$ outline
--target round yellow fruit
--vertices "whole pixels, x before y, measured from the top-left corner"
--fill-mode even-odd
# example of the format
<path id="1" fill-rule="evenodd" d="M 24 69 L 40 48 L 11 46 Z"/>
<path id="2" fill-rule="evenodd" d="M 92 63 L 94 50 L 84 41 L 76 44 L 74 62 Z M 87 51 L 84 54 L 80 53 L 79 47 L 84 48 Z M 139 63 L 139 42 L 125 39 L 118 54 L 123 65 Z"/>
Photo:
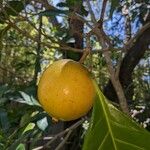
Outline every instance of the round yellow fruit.
<path id="1" fill-rule="evenodd" d="M 51 116 L 59 120 L 61 120 L 68 121 L 77 119 L 85 115 L 91 108 L 92 107 L 95 95 L 95 91 L 92 79 L 89 74 L 89 73 L 85 67 L 84 67 L 79 63 L 69 59 L 61 59 L 63 60 L 56 61 L 45 70 L 40 79 L 38 86 L 38 97 L 41 104 L 45 111 Z"/>

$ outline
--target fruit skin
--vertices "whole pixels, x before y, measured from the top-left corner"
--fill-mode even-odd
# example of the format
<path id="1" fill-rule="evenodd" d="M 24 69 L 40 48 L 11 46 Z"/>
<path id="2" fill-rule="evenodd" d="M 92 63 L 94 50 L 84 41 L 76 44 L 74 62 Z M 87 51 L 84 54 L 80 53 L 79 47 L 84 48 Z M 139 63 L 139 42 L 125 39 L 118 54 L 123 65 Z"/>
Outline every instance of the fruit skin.
<path id="1" fill-rule="evenodd" d="M 79 63 L 69 59 L 63 59 L 55 62 L 46 69 L 41 77 L 41 78 L 38 85 L 38 97 L 41 104 L 46 112 L 51 116 L 57 119 L 65 121 L 68 121 L 77 119 L 85 115 L 91 108 L 93 104 L 95 95 L 95 91 L 92 79 L 89 74 L 89 73 L 85 67 L 84 67 Z"/>

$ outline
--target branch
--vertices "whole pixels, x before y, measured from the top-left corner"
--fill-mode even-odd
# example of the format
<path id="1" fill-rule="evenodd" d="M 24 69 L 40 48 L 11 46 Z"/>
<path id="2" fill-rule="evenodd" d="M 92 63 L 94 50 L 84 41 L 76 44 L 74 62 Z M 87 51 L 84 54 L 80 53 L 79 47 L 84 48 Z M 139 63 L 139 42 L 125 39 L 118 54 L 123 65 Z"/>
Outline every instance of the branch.
<path id="1" fill-rule="evenodd" d="M 111 60 L 110 52 L 106 52 L 108 51 L 104 52 L 103 52 L 105 60 L 106 60 L 106 63 L 108 67 L 108 70 L 110 74 L 110 78 L 114 88 L 117 94 L 119 101 L 120 106 L 123 112 L 126 112 L 124 113 L 129 114 L 129 110 L 126 97 L 125 96 L 125 92 L 124 94 L 123 88 L 119 80 L 119 76 L 116 76 L 116 73 L 114 68 L 113 67 Z"/>
<path id="2" fill-rule="evenodd" d="M 37 47 L 36 51 L 37 55 L 36 53 L 36 58 L 34 72 L 34 78 L 35 84 L 36 86 L 38 75 L 38 73 L 41 72 L 41 63 L 40 65 L 41 57 L 41 39 L 42 35 L 41 37 L 42 29 L 41 31 L 43 23 L 42 22 L 42 16 L 40 16 L 39 21 L 38 37 L 37 42 Z"/>
<path id="3" fill-rule="evenodd" d="M 82 54 L 83 50 L 82 49 L 74 48 L 71 47 L 66 45 L 67 44 L 55 43 L 53 44 L 57 44 L 60 46 L 52 46 L 52 42 L 51 44 L 43 42 L 40 42 L 41 44 L 49 48 L 51 48 L 63 50 L 68 50 L 76 52 L 81 52 Z M 7 23 L 6 21 L 6 23 L 16 30 L 23 35 L 35 42 L 38 42 L 38 38 L 31 36 L 27 31 L 23 30 L 22 30 L 14 23 L 9 20 Z"/>
<path id="4" fill-rule="evenodd" d="M 129 40 L 124 46 L 124 49 L 128 50 L 134 45 L 137 40 L 143 33 L 145 31 L 149 28 L 150 28 L 150 22 L 149 22 L 143 26 L 137 33 L 134 37 Z"/>
<path id="5" fill-rule="evenodd" d="M 75 13 L 76 14 L 72 14 L 69 16 L 67 17 L 72 18 L 73 17 L 81 21 L 87 25 L 91 30 L 93 27 L 89 22 L 88 20 L 87 20 L 79 14 Z"/>
<path id="6" fill-rule="evenodd" d="M 116 73 L 114 68 L 113 67 L 111 60 L 110 52 L 103 52 L 105 60 L 106 60 L 106 63 L 108 67 L 108 70 L 110 74 L 110 78 L 114 88 L 117 94 L 119 101 L 120 106 L 123 112 L 126 112 L 124 113 L 129 114 L 129 110 L 126 97 L 125 96 L 125 92 L 124 94 L 123 88 L 119 80 L 119 76 L 116 76 Z"/>
<path id="7" fill-rule="evenodd" d="M 25 82 L 26 81 L 23 77 L 19 77 L 19 76 L 15 74 L 15 72 L 8 70 L 8 69 L 1 66 L 0 65 L 0 70 L 2 70 L 8 72 L 15 77 L 16 77 L 22 81 Z"/>
<path id="8" fill-rule="evenodd" d="M 82 64 L 88 55 L 90 53 L 91 53 L 90 39 L 90 34 L 87 34 L 86 39 L 86 47 L 80 60 L 78 60 L 80 61 L 78 62 Z"/>
<path id="9" fill-rule="evenodd" d="M 134 93 L 134 88 L 132 75 L 135 67 L 136 67 L 140 60 L 144 55 L 147 50 L 148 52 L 148 46 L 150 42 L 150 27 L 144 31 L 144 32 L 140 30 L 136 35 L 140 35 L 136 37 L 137 36 L 133 37 L 136 39 L 134 44 L 131 43 L 132 46 L 127 50 L 125 55 L 121 62 L 119 63 L 117 67 L 117 72 L 115 73 L 118 73 L 119 79 L 123 88 L 125 94 L 128 101 L 129 102 L 131 103 L 133 101 L 131 101 L 133 97 Z M 118 98 L 112 85 L 112 82 L 109 81 L 106 87 L 104 88 L 104 92 L 106 96 L 110 99 L 117 102 Z"/>
<path id="10" fill-rule="evenodd" d="M 100 19 L 95 26 L 90 32 L 91 32 L 96 35 L 101 45 L 103 50 L 103 54 L 107 65 L 110 76 L 111 81 L 113 85 L 113 87 L 114 87 L 118 97 L 120 106 L 123 112 L 126 112 L 124 113 L 129 114 L 129 110 L 127 102 L 127 100 L 124 93 L 123 88 L 119 80 L 119 77 L 117 76 L 116 75 L 115 69 L 112 64 L 111 59 L 111 55 L 110 50 L 112 47 L 111 42 L 109 38 L 105 33 L 103 29 L 103 20 L 106 7 L 107 0 L 104 0 L 103 3 L 101 15 Z"/>
<path id="11" fill-rule="evenodd" d="M 51 140 L 44 145 L 33 149 L 34 150 L 39 150 L 43 149 L 48 148 L 50 144 L 51 144 L 58 138 L 62 136 L 67 133 L 70 134 L 67 136 L 71 136 L 70 135 L 72 131 L 73 130 L 80 126 L 85 120 L 85 118 L 82 118 L 82 119 L 78 121 L 74 124 L 70 126 L 70 127 L 59 133 L 55 135 L 54 136 Z"/>
<path id="12" fill-rule="evenodd" d="M 106 9 L 107 0 L 103 0 L 102 8 L 101 13 L 101 14 L 100 18 L 98 22 L 100 26 L 101 27 L 103 23 L 105 11 Z"/>
<path id="13" fill-rule="evenodd" d="M 47 37 L 53 42 L 55 43 L 53 44 L 57 44 L 60 46 L 56 47 L 58 46 L 52 46 L 52 43 L 50 44 L 44 42 L 40 42 L 40 44 L 45 46 L 49 48 L 51 48 L 63 50 L 68 50 L 76 52 L 78 52 L 82 53 L 83 51 L 82 49 L 74 48 L 67 45 L 63 43 L 58 39 L 59 42 L 58 42 L 54 40 L 48 36 L 44 34 L 43 33 L 42 31 L 41 34 Z M 22 30 L 16 25 L 16 21 L 14 22 L 12 22 L 9 18 L 9 17 L 5 11 L 4 12 L 7 17 L 7 20 L 2 20 L 4 19 L 0 18 L 1 21 L 3 21 L 9 25 L 23 35 L 35 42 L 39 42 L 37 37 L 34 37 L 29 34 L 26 30 Z M 38 32 L 38 30 L 34 24 L 29 21 L 30 25 L 35 28 Z M 22 16 L 22 18 L 26 20 L 27 22 L 28 20 L 27 18 Z"/>
<path id="14" fill-rule="evenodd" d="M 70 136 L 72 132 L 72 130 L 70 130 L 67 134 L 66 136 L 61 143 L 57 146 L 55 150 L 60 150 L 67 141 Z"/>
<path id="15" fill-rule="evenodd" d="M 35 0 L 36 2 L 41 3 L 42 3 L 46 10 L 57 10 L 57 8 L 49 4 L 48 0 L 41 0 L 43 1 L 39 0 Z M 55 16 L 53 17 L 49 17 L 51 21 L 54 26 L 60 26 L 59 22 L 58 22 L 56 17 Z"/>
<path id="16" fill-rule="evenodd" d="M 39 0 L 35 0 L 38 1 L 36 2 L 43 3 L 43 5 L 46 9 L 51 10 L 52 10 L 55 9 L 53 10 L 58 9 L 53 6 L 49 4 L 48 0 L 41 0 L 43 1 Z"/>

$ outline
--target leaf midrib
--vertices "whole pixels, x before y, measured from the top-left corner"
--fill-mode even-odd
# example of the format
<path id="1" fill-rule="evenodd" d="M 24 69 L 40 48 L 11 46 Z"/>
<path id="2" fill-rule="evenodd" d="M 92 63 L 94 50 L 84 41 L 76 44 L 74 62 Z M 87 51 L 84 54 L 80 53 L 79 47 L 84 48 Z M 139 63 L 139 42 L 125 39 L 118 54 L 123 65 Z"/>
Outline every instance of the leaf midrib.
<path id="1" fill-rule="evenodd" d="M 105 117 L 106 115 L 106 120 L 108 127 L 109 133 L 110 131 L 110 135 L 112 139 L 112 140 L 115 150 L 117 150 L 117 145 L 116 147 L 115 139 L 112 137 L 114 137 L 113 134 L 111 127 L 111 125 L 109 124 L 111 124 L 108 118 L 108 116 L 106 110 L 104 109 L 105 107 L 105 105 L 103 101 L 104 100 L 105 101 L 103 94 L 100 95 L 99 90 L 98 92 L 99 100 L 100 100 L 102 104 L 102 108 L 104 112 Z M 102 101 L 100 98 L 102 95 L 103 99 Z"/>

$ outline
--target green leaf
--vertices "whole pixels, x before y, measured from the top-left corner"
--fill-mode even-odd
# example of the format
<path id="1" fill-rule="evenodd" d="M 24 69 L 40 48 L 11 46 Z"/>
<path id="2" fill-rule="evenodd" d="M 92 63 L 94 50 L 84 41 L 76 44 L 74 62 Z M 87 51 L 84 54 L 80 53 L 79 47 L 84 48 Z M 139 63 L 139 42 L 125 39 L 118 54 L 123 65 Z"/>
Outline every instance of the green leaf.
<path id="1" fill-rule="evenodd" d="M 49 10 L 47 10 L 39 13 L 39 16 L 54 16 L 64 14 L 68 14 L 69 11 L 67 10 L 53 9 Z"/>
<path id="2" fill-rule="evenodd" d="M 33 122 L 37 122 L 39 120 L 43 119 L 45 117 L 49 117 L 50 118 L 48 114 L 45 112 L 41 112 L 36 114 L 32 117 L 31 121 Z"/>
<path id="3" fill-rule="evenodd" d="M 2 38 L 5 34 L 11 27 L 9 25 L 7 26 L 1 30 L 0 31 L 0 39 L 2 39 Z"/>
<path id="4" fill-rule="evenodd" d="M 2 40 L 4 36 L 11 27 L 9 25 L 7 26 L 1 30 L 0 31 L 0 49 L 4 48 L 3 47 L 3 45 Z"/>
<path id="5" fill-rule="evenodd" d="M 32 105 L 41 106 L 37 100 L 32 96 L 29 95 L 24 92 L 20 91 L 20 93 L 23 98 L 24 99 L 21 99 L 15 100 L 21 103 L 25 103 L 29 105 Z"/>
<path id="6" fill-rule="evenodd" d="M 24 9 L 24 5 L 23 2 L 14 0 L 15 1 L 11 1 L 7 2 L 7 6 L 4 8 L 7 14 L 8 15 L 17 16 L 19 12 L 20 12 Z"/>
<path id="7" fill-rule="evenodd" d="M 16 150 L 17 146 L 18 147 L 20 143 L 24 141 L 27 137 L 29 137 L 34 130 L 35 129 L 31 129 L 27 131 L 17 139 L 11 144 L 12 145 L 8 147 L 7 150 Z"/>
<path id="8" fill-rule="evenodd" d="M 83 54 L 79 52 L 67 51 L 66 52 L 66 58 L 76 60 L 74 61 L 79 61 L 82 55 Z"/>
<path id="9" fill-rule="evenodd" d="M 150 135 L 148 131 L 141 127 L 131 119 L 131 118 L 120 111 L 107 101 L 103 94 L 102 93 L 99 89 L 97 85 L 95 85 L 97 92 L 97 94 L 93 110 L 92 118 L 91 119 L 89 128 L 85 137 L 84 145 L 83 146 L 83 150 L 135 150 L 150 150 L 150 145 L 149 143 Z"/>
<path id="10" fill-rule="evenodd" d="M 29 131 L 34 129 L 35 125 L 34 123 L 29 123 L 25 129 L 24 128 L 23 134 Z"/>
<path id="11" fill-rule="evenodd" d="M 66 3 L 71 7 L 77 5 L 81 5 L 82 4 L 82 0 L 77 0 L 79 1 L 73 0 L 66 0 Z"/>
<path id="12" fill-rule="evenodd" d="M 57 5 L 57 7 L 68 7 L 69 5 L 67 3 L 63 2 L 59 2 Z"/>
<path id="13" fill-rule="evenodd" d="M 45 130 L 48 126 L 48 124 L 47 117 L 46 117 L 42 118 L 42 119 L 37 121 L 37 125 L 39 128 L 40 129 L 43 131 L 45 131 Z"/>
<path id="14" fill-rule="evenodd" d="M 0 86 L 0 99 L 2 97 L 4 93 L 8 90 L 8 86 L 4 85 Z"/>
<path id="15" fill-rule="evenodd" d="M 22 127 L 28 123 L 31 119 L 31 115 L 30 112 L 26 112 L 26 114 L 25 114 L 21 117 L 20 126 L 21 127 Z"/>
<path id="16" fill-rule="evenodd" d="M 28 52 L 25 52 L 25 55 L 32 55 L 36 56 L 36 54 L 33 50 L 33 52 L 26 51 Z"/>
<path id="17" fill-rule="evenodd" d="M 5 18 L 4 12 L 3 14 L 0 10 L 0 24 L 4 24 L 5 22 L 6 16 Z"/>
<path id="18" fill-rule="evenodd" d="M 0 99 L 0 106 L 4 106 L 5 103 L 8 102 L 8 99 L 5 97 L 1 98 Z"/>
<path id="19" fill-rule="evenodd" d="M 25 145 L 21 143 L 21 144 L 18 145 L 16 149 L 17 150 L 25 150 Z"/>
<path id="20" fill-rule="evenodd" d="M 10 16 L 17 16 L 25 7 L 29 2 L 29 0 L 25 0 L 17 1 L 19 0 L 15 0 L 11 1 L 7 1 L 6 4 L 7 5 L 3 8 L 4 9 L 0 11 L 0 24 L 4 24 L 6 19 Z"/>
<path id="21" fill-rule="evenodd" d="M 82 4 L 81 9 L 81 15 L 83 15 L 88 16 L 88 12 Z"/>
<path id="22" fill-rule="evenodd" d="M 110 18 L 112 18 L 113 13 L 117 6 L 118 8 L 119 4 L 119 0 L 111 0 L 111 4 L 110 13 Z"/>

